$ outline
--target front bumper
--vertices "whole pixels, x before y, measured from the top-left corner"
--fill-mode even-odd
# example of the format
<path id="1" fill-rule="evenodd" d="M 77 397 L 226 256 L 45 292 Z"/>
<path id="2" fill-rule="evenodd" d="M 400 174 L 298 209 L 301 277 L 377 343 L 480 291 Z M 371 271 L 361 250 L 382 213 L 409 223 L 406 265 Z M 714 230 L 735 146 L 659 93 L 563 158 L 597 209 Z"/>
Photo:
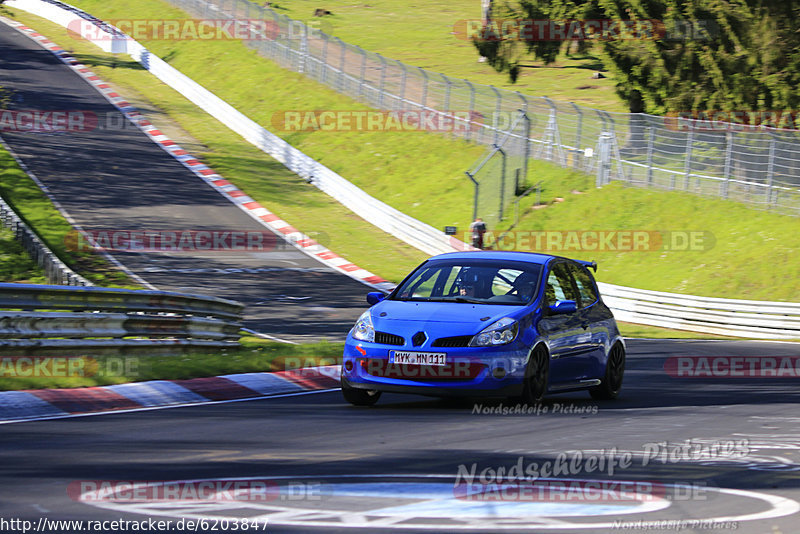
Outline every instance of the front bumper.
<path id="1" fill-rule="evenodd" d="M 529 350 L 527 346 L 518 340 L 500 347 L 418 347 L 412 348 L 386 345 L 355 340 L 348 335 L 343 357 L 342 374 L 343 387 L 436 396 L 494 396 L 503 397 L 521 394 Z M 390 351 L 411 351 L 445 353 L 447 357 L 447 366 L 400 365 L 389 362 Z"/>

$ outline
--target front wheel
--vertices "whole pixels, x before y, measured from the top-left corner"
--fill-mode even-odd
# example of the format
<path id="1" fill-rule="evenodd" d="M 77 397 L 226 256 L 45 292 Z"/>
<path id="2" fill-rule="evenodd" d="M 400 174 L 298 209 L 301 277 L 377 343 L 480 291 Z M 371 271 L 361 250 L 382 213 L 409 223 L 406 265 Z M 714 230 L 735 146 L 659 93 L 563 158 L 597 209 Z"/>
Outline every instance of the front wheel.
<path id="1" fill-rule="evenodd" d="M 600 385 L 592 388 L 588 391 L 594 400 L 611 400 L 616 399 L 619 394 L 622 385 L 625 367 L 625 351 L 622 345 L 618 343 L 612 347 L 608 357 L 605 374 Z"/>
<path id="2" fill-rule="evenodd" d="M 522 397 L 522 401 L 526 404 L 532 405 L 541 403 L 547 391 L 549 378 L 549 360 L 547 351 L 541 347 L 535 349 L 531 354 L 526 371 Z"/>
<path id="3" fill-rule="evenodd" d="M 372 406 L 378 401 L 381 395 L 381 392 L 376 390 L 369 390 L 352 388 L 343 384 L 342 387 L 342 393 L 345 400 L 350 403 L 356 406 Z"/>

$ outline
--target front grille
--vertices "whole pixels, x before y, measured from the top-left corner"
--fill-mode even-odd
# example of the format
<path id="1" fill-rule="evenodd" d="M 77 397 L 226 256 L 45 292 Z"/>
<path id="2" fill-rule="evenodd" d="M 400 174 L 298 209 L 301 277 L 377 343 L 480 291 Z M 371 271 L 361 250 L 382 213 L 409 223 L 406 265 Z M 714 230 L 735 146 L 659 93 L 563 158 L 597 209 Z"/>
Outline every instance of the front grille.
<path id="1" fill-rule="evenodd" d="M 388 333 L 375 331 L 374 343 L 389 345 L 396 345 L 401 346 L 405 343 L 404 337 Z"/>
<path id="2" fill-rule="evenodd" d="M 414 347 L 420 346 L 427 340 L 427 336 L 424 332 L 420 331 L 419 330 L 412 338 L 412 343 Z"/>
<path id="3" fill-rule="evenodd" d="M 459 336 L 447 337 L 439 338 L 434 341 L 432 345 L 434 347 L 467 347 L 473 337 L 472 335 L 467 335 L 463 336 Z"/>
<path id="4" fill-rule="evenodd" d="M 390 363 L 383 359 L 359 359 L 359 363 L 363 371 L 372 376 L 384 378 L 391 378 L 415 381 L 428 381 L 432 382 L 447 381 L 467 381 L 476 378 L 486 367 L 484 363 L 461 362 L 449 363 L 443 366 L 411 365 Z"/>

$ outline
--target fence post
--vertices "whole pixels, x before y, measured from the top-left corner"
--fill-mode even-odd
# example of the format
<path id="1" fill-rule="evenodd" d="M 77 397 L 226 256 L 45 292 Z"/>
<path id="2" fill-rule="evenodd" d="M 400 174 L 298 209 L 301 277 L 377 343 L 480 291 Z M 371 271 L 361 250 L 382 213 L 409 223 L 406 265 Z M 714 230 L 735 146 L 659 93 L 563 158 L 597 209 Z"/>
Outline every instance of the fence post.
<path id="1" fill-rule="evenodd" d="M 366 52 L 360 47 L 356 47 L 359 53 L 361 54 L 362 58 L 360 70 L 360 75 L 358 95 L 359 99 L 362 96 L 364 83 L 365 83 L 366 67 Z"/>
<path id="2" fill-rule="evenodd" d="M 298 72 L 302 74 L 305 72 L 305 65 L 307 60 L 308 52 L 308 26 L 302 23 L 302 31 L 300 43 L 300 47 L 298 61 L 299 63 L 298 68 Z"/>
<path id="3" fill-rule="evenodd" d="M 440 72 L 440 75 L 445 84 L 445 96 L 443 109 L 446 113 L 452 111 L 450 108 L 451 86 L 450 78 Z"/>
<path id="4" fill-rule="evenodd" d="M 473 212 L 472 219 L 473 221 L 477 218 L 478 214 L 478 207 L 479 187 L 479 183 L 469 171 L 465 171 L 465 173 L 469 179 L 473 182 L 474 186 Z"/>
<path id="5" fill-rule="evenodd" d="M 492 121 L 494 132 L 493 141 L 496 145 L 499 141 L 499 126 L 500 112 L 502 100 L 501 94 L 496 87 L 489 85 L 490 89 L 495 93 L 496 97 L 496 102 L 494 116 Z M 501 211 L 501 221 L 502 219 L 502 209 Z"/>
<path id="6" fill-rule="evenodd" d="M 505 151 L 496 145 L 494 145 L 495 149 L 502 155 L 501 166 L 501 178 L 499 200 L 499 221 L 503 221 L 504 201 L 504 195 L 505 183 L 507 168 L 507 155 Z"/>
<path id="7" fill-rule="evenodd" d="M 575 147 L 573 161 L 573 167 L 577 169 L 579 167 L 578 162 L 581 158 L 580 156 L 582 153 L 581 147 L 582 143 L 582 130 L 583 114 L 580 107 L 573 102 L 569 102 L 577 114 L 577 124 L 575 138 Z"/>
<path id="8" fill-rule="evenodd" d="M 424 80 L 423 85 L 423 89 L 421 101 L 421 111 L 424 111 L 427 102 L 428 82 L 428 76 L 426 71 L 418 66 L 418 69 L 422 75 Z"/>
<path id="9" fill-rule="evenodd" d="M 728 196 L 731 169 L 732 149 L 733 138 L 731 131 L 726 131 L 726 141 L 725 160 L 723 174 L 724 181 L 721 184 L 721 194 L 722 198 L 727 198 Z"/>
<path id="10" fill-rule="evenodd" d="M 602 123 L 601 132 L 607 132 L 609 128 L 608 127 L 606 123 L 606 118 L 602 111 L 598 110 L 594 110 L 600 119 Z"/>
<path id="11" fill-rule="evenodd" d="M 686 150 L 686 154 L 684 172 L 684 190 L 688 191 L 689 187 L 689 183 L 691 171 L 691 162 L 693 143 L 693 134 L 694 128 L 690 126 L 687 137 Z"/>
<path id="12" fill-rule="evenodd" d="M 652 187 L 653 179 L 653 156 L 654 144 L 655 130 L 651 125 L 647 129 L 648 139 L 646 160 L 647 170 L 647 185 Z"/>
<path id="13" fill-rule="evenodd" d="M 465 79 L 463 79 L 470 91 L 469 109 L 470 119 L 470 123 L 466 130 L 466 134 L 465 138 L 468 142 L 470 139 L 470 134 L 472 129 L 472 125 L 473 117 L 475 117 L 475 91 L 472 83 Z M 480 126 L 482 129 L 483 125 L 481 121 Z"/>
<path id="14" fill-rule="evenodd" d="M 325 32 L 319 32 L 323 39 L 322 62 L 322 73 L 321 78 L 323 83 L 327 83 L 327 74 L 329 67 L 327 59 L 327 51 L 328 47 L 329 37 Z"/>
<path id="15" fill-rule="evenodd" d="M 769 209 L 771 204 L 773 203 L 773 192 L 774 184 L 773 186 L 774 174 L 774 165 L 776 142 L 775 135 L 770 133 L 769 154 L 769 158 L 767 172 L 767 208 Z"/>
<path id="16" fill-rule="evenodd" d="M 528 107 L 529 104 L 528 101 L 524 95 L 518 91 L 515 91 L 515 94 L 519 97 L 522 102 L 522 107 L 520 111 L 525 114 L 527 115 Z"/>
<path id="17" fill-rule="evenodd" d="M 596 187 L 600 187 L 608 183 L 608 177 L 610 169 L 610 142 L 611 136 L 609 132 L 603 131 L 600 135 L 598 143 L 598 165 L 596 177 Z"/>
<path id="18" fill-rule="evenodd" d="M 408 72 L 405 64 L 398 61 L 398 65 L 400 66 L 402 71 L 401 81 L 400 96 L 399 94 L 400 105 L 399 110 L 401 111 L 405 110 L 405 94 Z"/>
<path id="19" fill-rule="evenodd" d="M 441 73 L 440 74 L 445 85 L 445 99 L 444 103 L 443 110 L 445 114 L 450 116 L 452 120 L 452 128 L 450 136 L 452 138 L 456 136 L 457 126 L 457 119 L 455 115 L 450 108 L 451 88 L 451 83 L 449 77 Z"/>
<path id="20" fill-rule="evenodd" d="M 381 54 L 376 54 L 378 58 L 381 63 L 381 73 L 379 89 L 378 108 L 383 110 L 384 100 L 384 92 L 387 64 L 385 59 Z"/>
<path id="21" fill-rule="evenodd" d="M 343 91 L 345 90 L 344 79 L 345 81 L 345 66 L 346 60 L 345 56 L 346 52 L 346 44 L 340 39 L 337 36 L 336 38 L 339 42 L 341 46 L 340 59 L 339 75 L 340 81 L 340 90 Z"/>
<path id="22" fill-rule="evenodd" d="M 531 123 L 526 109 L 519 110 L 523 113 L 523 132 L 522 136 L 523 148 L 523 165 L 522 176 L 523 184 L 527 182 L 528 165 L 530 156 L 530 137 Z"/>
<path id="23" fill-rule="evenodd" d="M 266 41 L 270 44 L 271 56 L 274 61 L 278 62 L 278 59 L 280 51 L 279 38 L 280 40 L 281 28 L 280 19 L 278 15 L 274 10 L 270 10 L 274 27 L 273 27 L 272 31 L 275 32 L 274 39 Z"/>

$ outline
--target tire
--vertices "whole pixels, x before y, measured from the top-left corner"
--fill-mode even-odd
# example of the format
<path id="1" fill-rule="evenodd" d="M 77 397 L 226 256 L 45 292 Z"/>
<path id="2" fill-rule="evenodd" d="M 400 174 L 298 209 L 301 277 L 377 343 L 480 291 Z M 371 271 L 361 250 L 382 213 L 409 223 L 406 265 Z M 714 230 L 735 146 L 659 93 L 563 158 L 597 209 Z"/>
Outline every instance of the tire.
<path id="1" fill-rule="evenodd" d="M 621 344 L 617 343 L 612 348 L 609 354 L 606 366 L 605 374 L 600 385 L 592 388 L 588 391 L 594 400 L 612 400 L 617 398 L 622 386 L 624 374 L 626 357 L 624 348 Z"/>
<path id="2" fill-rule="evenodd" d="M 381 395 L 381 392 L 376 390 L 367 390 L 348 387 L 343 385 L 342 388 L 342 393 L 345 400 L 350 403 L 356 406 L 373 406 L 379 399 Z"/>
<path id="3" fill-rule="evenodd" d="M 541 403 L 544 397 L 547 392 L 549 379 L 549 359 L 547 351 L 541 347 L 537 347 L 531 354 L 526 370 L 521 400 L 524 404 L 533 405 Z"/>

